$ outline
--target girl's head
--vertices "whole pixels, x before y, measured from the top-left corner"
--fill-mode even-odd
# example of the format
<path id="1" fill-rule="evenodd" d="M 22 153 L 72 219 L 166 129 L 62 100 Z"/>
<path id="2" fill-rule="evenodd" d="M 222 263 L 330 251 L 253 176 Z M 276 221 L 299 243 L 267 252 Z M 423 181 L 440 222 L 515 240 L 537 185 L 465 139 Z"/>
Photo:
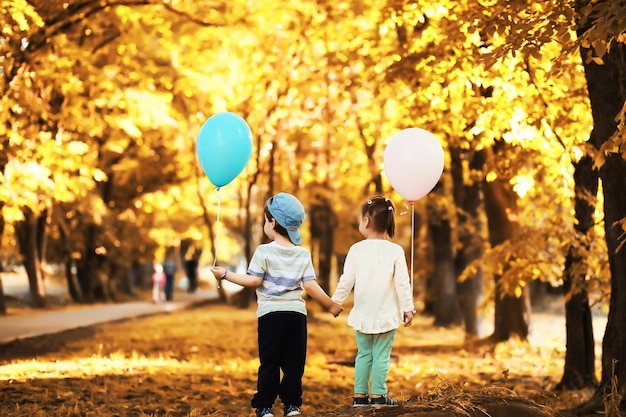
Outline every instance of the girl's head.
<path id="1" fill-rule="evenodd" d="M 388 199 L 379 195 L 371 197 L 361 206 L 361 219 L 368 218 L 368 227 L 374 231 L 380 233 L 386 233 L 390 238 L 394 236 L 395 232 L 395 215 L 394 217 L 395 208 L 392 202 Z"/>

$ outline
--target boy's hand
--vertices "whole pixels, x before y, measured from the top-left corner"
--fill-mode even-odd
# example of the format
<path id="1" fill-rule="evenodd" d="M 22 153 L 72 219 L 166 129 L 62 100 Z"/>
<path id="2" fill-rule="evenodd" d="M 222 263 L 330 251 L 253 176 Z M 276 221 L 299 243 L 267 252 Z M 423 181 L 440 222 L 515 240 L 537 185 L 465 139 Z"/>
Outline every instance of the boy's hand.
<path id="1" fill-rule="evenodd" d="M 328 308 L 329 311 L 335 318 L 339 316 L 339 314 L 343 311 L 343 307 L 339 304 L 333 301 L 332 305 Z"/>
<path id="2" fill-rule="evenodd" d="M 223 267 L 222 267 L 215 266 L 211 268 L 211 271 L 217 280 L 220 281 L 224 278 L 226 271 L 227 270 Z"/>

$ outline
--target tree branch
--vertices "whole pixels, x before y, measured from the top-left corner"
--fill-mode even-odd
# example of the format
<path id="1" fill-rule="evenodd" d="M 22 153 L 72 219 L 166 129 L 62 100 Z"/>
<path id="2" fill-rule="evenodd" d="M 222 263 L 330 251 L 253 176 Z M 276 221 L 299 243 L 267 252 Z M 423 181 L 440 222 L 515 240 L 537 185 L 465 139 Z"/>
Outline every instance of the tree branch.
<path id="1" fill-rule="evenodd" d="M 530 63 L 527 57 L 524 60 L 524 69 L 527 73 L 529 75 L 529 79 L 530 83 L 534 86 L 538 93 L 539 98 L 545 109 L 549 109 L 549 105 L 546 100 L 535 80 L 530 67 Z M 559 134 L 555 130 L 551 128 L 552 132 L 555 136 L 557 140 L 564 150 L 568 149 Z"/>

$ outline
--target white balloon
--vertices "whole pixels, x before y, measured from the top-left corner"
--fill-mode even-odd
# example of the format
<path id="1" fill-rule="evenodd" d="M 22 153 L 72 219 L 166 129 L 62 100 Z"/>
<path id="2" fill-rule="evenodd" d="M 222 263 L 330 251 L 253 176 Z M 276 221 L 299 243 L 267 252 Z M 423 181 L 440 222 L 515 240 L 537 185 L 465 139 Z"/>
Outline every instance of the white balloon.
<path id="1" fill-rule="evenodd" d="M 390 139 L 385 150 L 383 161 L 385 173 L 392 187 L 405 199 L 410 202 L 418 200 L 427 195 L 435 186 L 439 180 L 443 171 L 444 163 L 444 155 L 443 150 L 437 138 L 429 132 L 420 128 L 409 128 L 401 131 Z"/>

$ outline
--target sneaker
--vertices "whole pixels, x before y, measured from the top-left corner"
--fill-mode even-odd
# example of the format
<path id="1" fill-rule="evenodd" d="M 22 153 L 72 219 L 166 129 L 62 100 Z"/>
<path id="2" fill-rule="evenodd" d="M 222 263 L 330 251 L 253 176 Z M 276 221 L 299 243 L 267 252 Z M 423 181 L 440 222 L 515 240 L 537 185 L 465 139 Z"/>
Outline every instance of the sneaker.
<path id="1" fill-rule="evenodd" d="M 365 397 L 354 397 L 353 400 L 353 406 L 354 408 L 361 407 L 369 406 L 370 404 L 369 399 L 366 395 Z"/>
<path id="2" fill-rule="evenodd" d="M 396 406 L 398 405 L 398 401 L 386 395 L 381 395 L 383 396 L 371 398 L 370 401 L 370 405 L 375 406 Z"/>
<path id="3" fill-rule="evenodd" d="M 293 405 L 288 405 L 284 407 L 284 415 L 285 417 L 296 416 L 301 415 L 300 407 Z"/>
<path id="4" fill-rule="evenodd" d="M 268 408 L 267 407 L 263 408 L 258 408 L 256 411 L 256 417 L 274 417 L 273 411 L 272 408 Z"/>

